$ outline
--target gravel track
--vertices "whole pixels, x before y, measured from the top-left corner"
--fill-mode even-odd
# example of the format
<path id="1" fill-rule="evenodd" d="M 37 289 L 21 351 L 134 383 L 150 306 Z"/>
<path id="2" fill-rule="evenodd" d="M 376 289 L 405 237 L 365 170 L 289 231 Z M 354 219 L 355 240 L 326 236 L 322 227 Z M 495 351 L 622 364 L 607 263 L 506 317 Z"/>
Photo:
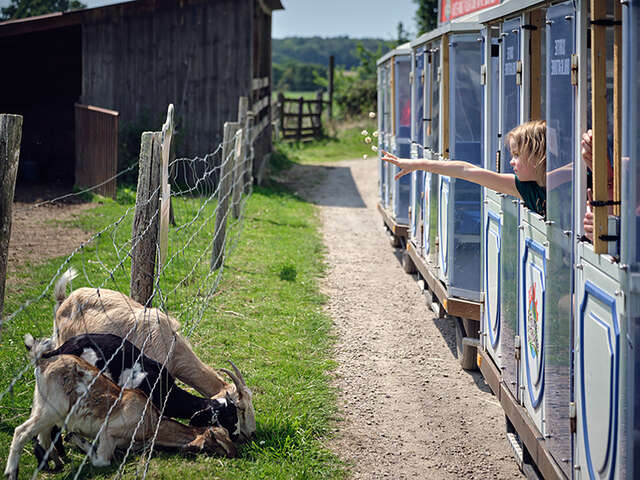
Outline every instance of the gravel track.
<path id="1" fill-rule="evenodd" d="M 329 299 L 325 309 L 333 319 L 338 339 L 335 356 L 339 365 L 335 372 L 335 384 L 340 391 L 340 406 L 343 419 L 337 424 L 337 437 L 331 448 L 348 464 L 353 479 L 515 479 L 524 478 L 518 469 L 505 436 L 504 413 L 480 374 L 463 371 L 456 357 L 455 330 L 450 320 L 437 319 L 427 307 L 414 277 L 403 272 L 400 261 L 400 252 L 391 248 L 377 208 L 377 160 L 355 160 L 323 165 L 297 166 L 285 174 L 285 182 L 304 198 L 318 205 L 323 223 L 322 231 L 327 249 L 328 273 L 322 286 Z"/>

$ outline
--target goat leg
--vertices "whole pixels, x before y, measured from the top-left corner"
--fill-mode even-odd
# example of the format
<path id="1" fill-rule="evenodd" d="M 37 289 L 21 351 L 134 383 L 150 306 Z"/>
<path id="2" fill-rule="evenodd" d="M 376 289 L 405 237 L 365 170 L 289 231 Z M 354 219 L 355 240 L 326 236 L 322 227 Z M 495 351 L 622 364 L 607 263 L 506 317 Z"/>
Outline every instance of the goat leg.
<path id="1" fill-rule="evenodd" d="M 25 445 L 30 439 L 37 435 L 42 431 L 51 427 L 51 421 L 43 416 L 37 413 L 32 415 L 29 419 L 15 429 L 5 470 L 5 476 L 10 480 L 17 479 L 20 454 Z"/>

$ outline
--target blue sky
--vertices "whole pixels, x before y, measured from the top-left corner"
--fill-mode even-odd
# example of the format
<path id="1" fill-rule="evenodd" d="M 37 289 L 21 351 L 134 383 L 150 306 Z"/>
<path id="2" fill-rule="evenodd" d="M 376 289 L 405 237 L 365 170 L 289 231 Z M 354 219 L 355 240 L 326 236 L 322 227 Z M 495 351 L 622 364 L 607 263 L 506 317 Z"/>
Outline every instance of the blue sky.
<path id="1" fill-rule="evenodd" d="M 417 7 L 413 0 L 281 0 L 285 10 L 274 11 L 272 34 L 274 38 L 282 38 L 288 36 L 349 36 L 353 38 L 371 37 L 389 39 L 397 38 L 397 23 L 402 21 L 406 30 L 412 32 L 416 30 L 414 17 Z M 90 7 L 95 7 L 120 2 L 112 0 L 80 0 Z M 0 0 L 0 6 L 6 6 L 10 0 Z"/>
<path id="2" fill-rule="evenodd" d="M 274 11 L 272 34 L 273 38 L 282 38 L 288 36 L 329 36 L 372 37 L 390 39 L 397 37 L 397 23 L 402 21 L 406 30 L 415 32 L 416 28 L 414 19 L 417 6 L 412 0 L 281 0 L 285 10 Z"/>

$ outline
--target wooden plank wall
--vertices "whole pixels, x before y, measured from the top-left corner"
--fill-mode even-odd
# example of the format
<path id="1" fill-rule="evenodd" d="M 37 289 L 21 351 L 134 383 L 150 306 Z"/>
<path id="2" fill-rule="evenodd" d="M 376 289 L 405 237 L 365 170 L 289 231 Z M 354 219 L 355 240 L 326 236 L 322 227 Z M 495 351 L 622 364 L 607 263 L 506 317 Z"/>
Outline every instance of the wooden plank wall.
<path id="1" fill-rule="evenodd" d="M 112 198 L 116 198 L 116 181 L 113 177 L 117 174 L 118 138 L 118 112 L 98 108 L 91 106 L 75 104 L 75 142 L 76 146 L 75 183 L 78 187 L 91 187 L 112 179 L 97 188 L 95 192 Z"/>
<path id="2" fill-rule="evenodd" d="M 174 103 L 176 110 L 176 155 L 189 157 L 202 156 L 213 151 L 222 140 L 224 122 L 237 117 L 238 98 L 251 92 L 252 66 L 252 21 L 255 5 L 253 0 L 218 0 L 211 3 L 176 5 L 148 12 L 142 11 L 133 16 L 113 15 L 83 26 L 83 81 L 81 102 L 119 111 L 121 127 L 126 125 L 153 130 L 163 123 L 168 103 Z"/>

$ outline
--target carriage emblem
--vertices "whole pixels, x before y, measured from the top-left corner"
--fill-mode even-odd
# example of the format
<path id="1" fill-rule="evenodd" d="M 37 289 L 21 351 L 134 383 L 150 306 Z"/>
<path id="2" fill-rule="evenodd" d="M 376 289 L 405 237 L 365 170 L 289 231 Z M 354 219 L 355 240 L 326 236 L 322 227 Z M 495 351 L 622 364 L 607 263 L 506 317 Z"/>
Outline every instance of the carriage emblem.
<path id="1" fill-rule="evenodd" d="M 527 319 L 527 335 L 529 340 L 528 344 L 531 355 L 534 359 L 538 357 L 540 344 L 538 334 L 539 319 L 538 310 L 538 302 L 536 296 L 536 282 L 533 282 L 529 289 L 528 296 Z"/>

